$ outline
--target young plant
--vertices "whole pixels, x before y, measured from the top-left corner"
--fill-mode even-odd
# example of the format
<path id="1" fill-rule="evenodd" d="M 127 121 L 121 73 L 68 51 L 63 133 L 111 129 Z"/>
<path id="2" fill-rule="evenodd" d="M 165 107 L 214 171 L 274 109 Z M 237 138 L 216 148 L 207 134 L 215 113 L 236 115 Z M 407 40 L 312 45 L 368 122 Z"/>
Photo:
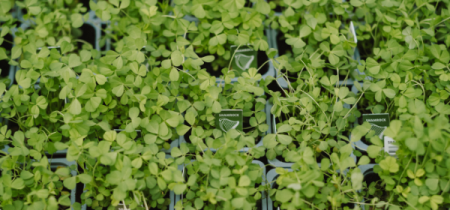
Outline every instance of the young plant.
<path id="1" fill-rule="evenodd" d="M 334 149 L 338 149 L 348 144 L 348 139 L 351 122 L 355 121 L 354 109 L 350 108 L 349 104 L 354 104 L 357 99 L 355 94 L 349 90 L 348 86 L 334 86 L 338 81 L 338 77 L 334 75 L 330 77 L 325 76 L 319 77 L 313 74 L 310 77 L 305 75 L 304 80 L 300 80 L 297 87 L 291 89 L 283 95 L 279 92 L 268 91 L 272 97 L 271 101 L 273 105 L 271 112 L 274 118 L 273 127 L 273 133 L 266 136 L 263 141 L 266 148 L 268 148 L 267 157 L 270 160 L 277 159 L 283 162 L 295 162 L 301 159 L 300 145 L 307 145 L 315 150 L 313 157 L 320 159 L 329 157 Z"/>
<path id="2" fill-rule="evenodd" d="M 350 3 L 357 8 L 355 18 L 364 18 L 365 22 L 361 22 L 358 33 L 359 41 L 362 61 L 358 68 L 364 74 L 359 76 L 360 79 L 372 80 L 377 86 L 371 85 L 367 97 L 376 98 L 375 112 L 382 111 L 395 115 L 408 112 L 408 107 L 416 100 L 426 101 L 427 112 L 435 113 L 444 112 L 445 103 L 448 99 L 448 92 L 444 87 L 448 82 L 448 75 L 445 71 L 450 58 L 447 45 L 450 44 L 447 40 L 448 30 L 443 29 L 448 24 L 448 5 L 441 2 L 419 1 L 392 1 L 386 4 L 374 1 L 354 1 Z M 385 96 L 392 99 L 385 101 Z"/>
<path id="3" fill-rule="evenodd" d="M 226 109 L 239 109 L 243 111 L 243 130 L 240 139 L 245 146 L 251 148 L 258 144 L 268 129 L 267 120 L 265 109 L 267 103 L 266 96 L 264 96 L 264 89 L 258 85 L 257 81 L 261 79 L 261 75 L 257 73 L 256 68 L 250 68 L 248 72 L 244 72 L 237 82 L 233 83 L 226 81 L 222 83 L 216 83 L 214 77 L 210 77 L 204 70 L 198 74 L 202 80 L 199 82 L 209 82 L 208 86 L 202 84 L 201 86 L 189 89 L 190 93 L 188 100 L 182 101 L 185 107 L 186 111 L 185 119 L 192 129 L 190 135 L 188 134 L 185 139 L 199 150 L 203 150 L 207 148 L 219 149 L 220 144 L 211 144 L 214 139 L 222 139 L 224 131 L 220 129 L 216 122 L 216 114 Z M 258 157 L 264 154 L 264 150 L 256 148 L 253 150 L 259 153 Z"/>
<path id="4" fill-rule="evenodd" d="M 280 55 L 286 55 L 286 57 L 279 58 L 281 65 L 274 64 L 277 70 L 278 76 L 295 83 L 303 71 L 312 71 L 309 69 L 315 69 L 320 71 L 324 71 L 327 76 L 338 75 L 341 81 L 347 80 L 351 76 L 353 71 L 356 67 L 356 63 L 352 59 L 356 45 L 350 22 L 351 21 L 347 21 L 351 13 L 346 11 L 352 7 L 347 2 L 325 1 L 304 3 L 299 0 L 295 1 L 284 1 L 286 8 L 283 14 L 271 23 L 272 27 L 279 30 L 277 34 L 276 41 Z"/>
<path id="5" fill-rule="evenodd" d="M 393 41 L 405 43 L 401 46 L 406 46 L 412 49 L 420 45 L 422 41 L 428 40 L 438 44 L 450 44 L 450 39 L 445 28 L 449 26 L 448 18 L 450 14 L 448 4 L 443 1 L 400 1 L 396 0 L 385 3 L 371 0 L 356 0 L 349 3 L 356 9 L 353 18 L 355 21 L 358 37 L 358 49 L 360 49 L 361 58 L 365 60 L 370 57 L 374 57 L 380 54 L 380 49 L 387 47 L 391 48 L 390 45 Z"/>
<path id="6" fill-rule="evenodd" d="M 78 156 L 78 162 L 84 166 L 82 174 L 83 179 L 78 179 L 85 184 L 84 191 L 85 191 L 81 197 L 84 203 L 88 206 L 94 209 L 99 209 L 111 206 L 116 206 L 120 203 L 131 209 L 140 208 L 145 209 L 156 208 L 160 209 L 167 208 L 171 202 L 170 194 L 170 190 L 174 190 L 179 193 L 178 188 L 184 186 L 181 172 L 178 167 L 185 159 L 174 159 L 167 156 L 164 152 L 160 152 L 158 146 L 154 141 L 154 136 L 150 134 L 140 137 L 134 137 L 126 132 L 121 132 L 117 134 L 115 131 L 109 131 L 104 134 L 104 141 L 97 142 L 90 140 L 85 141 L 81 147 L 82 150 Z"/>
<path id="7" fill-rule="evenodd" d="M 253 45 L 254 50 L 258 51 L 258 67 L 266 61 L 264 53 L 268 48 L 268 42 L 262 22 L 265 18 L 265 14 L 269 14 L 268 4 L 262 0 L 254 0 L 254 6 L 246 5 L 244 0 L 232 1 L 222 0 L 218 2 L 211 0 L 206 1 L 174 1 L 175 5 L 175 10 L 187 15 L 196 17 L 197 26 L 198 30 L 194 33 L 189 33 L 187 38 L 195 48 L 194 51 L 201 56 L 217 55 L 217 59 L 209 65 L 204 65 L 209 73 L 217 77 L 227 72 L 222 69 L 227 66 L 233 55 L 231 48 L 232 45 Z M 262 73 L 263 75 L 268 67 L 265 67 Z"/>
<path id="8" fill-rule="evenodd" d="M 15 3 L 23 13 L 22 18 L 24 30 L 20 28 L 16 36 L 21 37 L 21 39 L 15 39 L 16 45 L 23 46 L 30 40 L 35 43 L 36 47 L 53 46 L 60 46 L 63 48 L 81 48 L 86 42 L 78 38 L 84 33 L 78 29 L 83 26 L 84 22 L 89 19 L 89 13 L 83 16 L 81 13 L 86 12 L 86 8 L 83 7 L 81 3 L 61 0 L 51 1 L 45 1 L 27 0 L 25 1 L 15 1 Z M 89 43 L 86 47 L 89 49 L 96 48 Z"/>
<path id="9" fill-rule="evenodd" d="M 381 148 L 379 147 L 376 154 L 379 167 L 374 167 L 374 171 L 379 174 L 381 181 L 380 185 L 370 186 L 369 191 L 373 192 L 384 191 L 380 193 L 388 195 L 370 201 L 378 207 L 393 209 L 400 209 L 404 207 L 411 209 L 417 208 L 422 209 L 432 209 L 434 210 L 448 208 L 450 205 L 450 201 L 447 195 L 450 188 L 448 177 L 448 155 L 447 151 L 449 147 L 448 136 L 449 124 L 447 115 L 432 116 L 425 114 L 418 115 L 406 115 L 402 116 L 402 121 L 396 120 L 392 122 L 385 132 L 385 135 L 393 138 L 398 149 L 395 158 L 384 152 L 379 152 Z"/>
<path id="10" fill-rule="evenodd" d="M 35 127 L 28 130 L 25 134 L 21 131 L 16 131 L 12 137 L 11 131 L 7 130 L 7 126 L 3 126 L 0 130 L 1 143 L 11 143 L 7 153 L 1 150 L 1 156 L 0 160 L 1 168 L 1 176 L 0 187 L 1 191 L 0 202 L 3 209 L 55 209 L 77 207 L 82 207 L 79 203 L 71 203 L 71 198 L 73 195 L 70 190 L 75 188 L 75 181 L 76 177 L 72 175 L 71 171 L 77 170 L 74 166 L 68 167 L 60 167 L 56 168 L 52 163 L 52 159 L 46 156 L 42 144 L 49 140 L 47 134 L 43 131 Z"/>
<path id="11" fill-rule="evenodd" d="M 275 171 L 279 176 L 273 181 L 276 183 L 268 183 L 273 186 L 269 193 L 274 207 L 278 207 L 281 209 L 306 209 L 310 208 L 315 209 L 354 209 L 362 199 L 358 191 L 362 189 L 362 182 L 363 176 L 359 168 L 355 168 L 355 164 L 353 160 L 348 159 L 352 151 L 350 144 L 347 145 L 338 150 L 333 151 L 331 155 L 331 161 L 327 158 L 322 160 L 321 164 L 317 164 L 314 156 L 313 147 L 302 144 L 300 158 L 292 165 L 291 170 L 284 168 L 276 168 Z"/>
<path id="12" fill-rule="evenodd" d="M 238 132 L 233 130 L 225 135 L 225 141 L 222 147 L 214 153 L 209 150 L 204 152 L 198 151 L 192 156 L 192 160 L 186 157 L 184 170 L 186 181 L 181 200 L 176 203 L 175 209 L 256 209 L 260 209 L 262 205 L 262 200 L 264 195 L 263 191 L 265 187 L 262 183 L 265 169 L 253 162 L 253 157 L 246 153 L 239 152 L 239 143 L 236 139 Z M 189 157 L 188 154 L 189 150 L 187 146 L 182 143 L 180 155 Z"/>
<path id="13" fill-rule="evenodd" d="M 69 102 L 65 111 L 75 118 L 91 119 L 89 126 L 81 121 L 70 122 L 71 129 L 81 126 L 86 128 L 81 135 L 93 135 L 101 139 L 104 132 L 113 129 L 123 129 L 127 132 L 142 131 L 141 135 L 152 134 L 155 138 L 156 143 L 162 148 L 169 149 L 171 142 L 187 131 L 182 114 L 185 110 L 179 109 L 176 102 L 179 98 L 183 98 L 180 88 L 185 87 L 195 79 L 192 72 L 188 73 L 180 69 L 185 63 L 182 51 L 186 52 L 184 48 L 179 47 L 175 44 L 171 45 L 172 54 L 171 59 L 162 62 L 161 66 L 154 66 L 151 70 L 145 64 L 145 56 L 141 51 L 142 46 L 131 44 L 116 51 L 108 51 L 106 55 L 95 61 L 86 56 L 86 61 L 76 63 L 74 67 L 81 72 L 80 77 L 70 74 L 62 88 L 61 98 L 67 98 Z M 128 32 L 127 41 L 143 40 L 149 31 L 144 32 L 138 26 L 132 26 Z M 70 55 L 75 60 L 81 59 L 76 55 Z"/>

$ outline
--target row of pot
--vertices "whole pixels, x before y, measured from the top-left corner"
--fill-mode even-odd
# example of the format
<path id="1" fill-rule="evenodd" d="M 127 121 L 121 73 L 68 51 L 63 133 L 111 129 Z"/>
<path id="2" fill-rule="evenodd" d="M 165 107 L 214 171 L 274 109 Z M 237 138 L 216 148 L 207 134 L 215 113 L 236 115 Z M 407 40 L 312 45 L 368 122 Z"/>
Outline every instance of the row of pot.
<path id="1" fill-rule="evenodd" d="M 264 107 L 263 111 L 265 115 L 265 119 L 264 123 L 268 125 L 268 130 L 259 138 L 255 139 L 255 144 L 254 148 L 260 147 L 264 147 L 263 143 L 264 137 L 268 134 L 277 134 L 277 123 L 278 125 L 277 117 L 271 112 L 272 108 L 272 103 L 267 102 Z M 191 144 L 190 137 L 191 133 L 190 131 L 183 135 L 179 136 L 178 138 L 174 139 L 170 142 L 170 147 L 166 149 L 162 148 L 161 151 L 165 152 L 170 154 L 172 148 L 179 147 L 181 144 L 186 143 Z M 270 164 L 275 167 L 285 167 L 283 168 L 291 167 L 293 163 L 288 162 L 282 159 L 283 157 L 278 156 L 273 159 L 267 159 L 263 162 L 266 164 Z M 351 145 L 360 152 L 366 152 L 368 145 L 363 140 L 358 140 Z M 0 123 L 7 125 L 9 129 L 18 130 L 17 124 L 9 121 L 5 119 L 0 118 Z M 351 85 L 346 85 L 354 93 L 358 93 L 358 91 L 355 87 Z M 65 150 L 57 151 L 51 154 L 67 154 L 67 149 Z M 240 152 L 247 152 L 252 148 L 248 147 L 244 147 Z M 112 129 L 118 133 L 126 130 L 123 129 Z M 350 109 L 351 105 L 347 104 L 343 104 L 344 108 Z M 136 130 L 138 137 L 142 136 L 141 135 L 141 130 Z M 358 158 L 352 154 L 352 158 L 353 158 L 356 164 Z M 4 150 L 6 153 L 9 147 L 7 144 L 3 150 Z M 35 84 L 35 89 L 39 89 L 39 83 Z M 69 104 L 69 100 L 66 97 L 65 104 Z M 347 81 L 340 81 L 339 84 L 347 83 Z M 348 138 L 351 139 L 350 131 L 347 133 L 349 134 Z M 358 126 L 358 120 L 353 127 Z M 209 148 L 213 151 L 216 151 L 216 148 Z M 218 81 L 217 84 L 220 85 L 222 81 Z M 246 119 L 243 120 L 246 121 Z"/>
<path id="2" fill-rule="evenodd" d="M 89 10 L 89 18 L 85 20 L 83 25 L 75 30 L 81 31 L 81 36 L 77 38 L 83 41 L 83 42 L 88 43 L 95 49 L 103 53 L 110 50 L 115 50 L 114 41 L 110 38 L 113 32 L 108 31 L 111 25 L 111 21 L 103 21 L 95 15 L 95 11 Z M 286 45 L 280 38 L 282 32 L 275 29 L 269 28 L 264 30 L 265 38 L 270 48 L 277 49 L 279 55 L 283 55 L 284 53 L 290 46 Z M 14 46 L 9 44 L 13 42 L 15 35 L 14 35 L 19 29 L 26 31 L 33 23 L 29 20 L 24 20 L 23 17 L 22 10 L 16 9 L 15 16 L 22 22 L 18 29 L 11 29 L 12 33 L 12 36 L 8 35 L 4 38 L 10 42 L 5 42 L 1 45 L 9 51 Z M 282 88 L 288 88 L 288 85 L 284 78 L 282 78 L 273 66 L 272 62 L 268 62 L 259 71 L 263 78 L 270 76 L 277 77 L 279 83 Z M 2 69 L 11 69 L 8 71 L 2 71 L 2 77 L 8 77 L 11 81 L 10 85 L 14 80 L 13 72 L 17 71 L 13 66 L 9 67 L 8 62 L 3 60 L 1 64 Z M 269 60 L 266 54 L 262 51 L 258 51 L 258 61 L 257 66 L 260 66 Z M 222 81 L 218 78 L 221 74 L 219 70 L 210 69 L 210 66 L 205 66 L 210 74 L 217 75 L 218 81 Z M 187 20 L 198 23 L 200 21 L 196 18 L 188 15 L 184 17 Z M 352 57 L 357 61 L 359 61 L 359 54 L 357 49 L 355 47 Z M 355 38 L 355 42 L 357 42 L 355 31 L 353 24 L 351 22 L 350 27 L 354 33 L 351 36 Z M 346 84 L 350 84 L 354 81 L 351 79 L 346 79 Z M 83 6 L 88 6 L 87 1 L 83 1 Z M 81 49 L 82 43 L 80 42 L 77 47 Z M 275 13 L 279 16 L 281 13 Z"/>
<path id="3" fill-rule="evenodd" d="M 280 175 L 272 165 L 268 166 L 257 160 L 253 160 L 252 163 L 255 168 L 259 168 L 262 172 L 261 181 L 258 185 L 264 185 L 268 184 L 269 190 L 278 188 L 276 181 Z M 61 168 L 68 168 L 72 176 L 76 176 L 79 169 L 75 161 L 68 161 L 63 157 L 63 153 L 59 153 L 56 157 L 49 158 L 49 168 L 54 172 Z M 375 183 L 380 180 L 378 174 L 373 172 L 373 168 L 377 165 L 373 164 L 363 165 L 358 167 L 364 175 L 364 181 L 368 187 L 371 183 Z M 264 210 L 281 209 L 274 206 L 274 202 L 270 196 L 266 194 L 269 193 L 265 191 L 261 191 L 261 199 L 256 201 L 257 202 L 256 207 L 257 210 Z M 70 190 L 61 186 L 57 186 L 63 191 L 70 192 L 70 201 L 72 205 L 76 202 L 80 203 L 82 194 L 85 187 L 83 184 L 78 184 L 75 189 Z M 172 190 L 163 198 L 170 199 L 170 204 L 168 207 L 169 210 L 174 210 L 177 203 L 182 203 L 186 194 L 176 195 Z M 187 182 L 188 179 L 186 166 L 182 164 L 178 166 L 178 170 L 181 171 Z M 121 202 L 115 209 L 125 209 L 123 204 Z M 85 204 L 81 206 L 82 210 L 92 209 Z M 291 167 L 282 167 L 283 170 L 292 171 Z M 362 204 L 362 209 L 367 209 L 367 207 Z M 167 159 L 173 158 L 169 155 L 166 155 Z M 348 207 L 352 208 L 356 205 L 352 204 Z M 189 162 L 193 163 L 196 161 L 192 160 Z M 71 207 L 75 209 L 79 207 Z M 364 199 L 360 202 L 363 203 Z M 320 163 L 318 163 L 318 164 L 320 168 Z"/>

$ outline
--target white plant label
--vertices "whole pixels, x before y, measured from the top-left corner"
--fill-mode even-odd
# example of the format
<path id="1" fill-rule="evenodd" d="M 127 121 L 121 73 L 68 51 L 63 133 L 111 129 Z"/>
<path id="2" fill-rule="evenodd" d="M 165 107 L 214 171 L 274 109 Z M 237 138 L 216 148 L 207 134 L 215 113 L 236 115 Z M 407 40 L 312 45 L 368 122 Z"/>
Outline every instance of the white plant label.
<path id="1" fill-rule="evenodd" d="M 394 156 L 396 155 L 396 151 L 398 150 L 398 146 L 396 145 L 394 145 L 395 140 L 390 137 L 386 136 L 384 136 L 384 147 L 385 153 L 386 151 L 389 155 Z"/>

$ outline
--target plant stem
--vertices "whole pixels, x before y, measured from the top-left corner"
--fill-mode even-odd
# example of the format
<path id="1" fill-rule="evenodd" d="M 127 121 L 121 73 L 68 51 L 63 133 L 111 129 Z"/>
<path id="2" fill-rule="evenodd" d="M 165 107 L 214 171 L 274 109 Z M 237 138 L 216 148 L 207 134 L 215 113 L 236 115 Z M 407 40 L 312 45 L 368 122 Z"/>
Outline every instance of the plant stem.
<path id="1" fill-rule="evenodd" d="M 356 107 L 357 104 L 364 94 L 366 92 L 362 92 L 362 93 L 358 99 L 355 103 L 353 107 L 352 105 L 352 107 L 347 113 L 344 117 L 344 119 L 348 117 L 348 115 L 352 110 L 355 106 Z"/>
<path id="2" fill-rule="evenodd" d="M 236 53 L 239 49 L 241 45 L 242 44 L 238 45 L 238 46 L 235 50 L 230 60 L 228 68 L 228 71 L 230 71 L 231 65 L 233 60 Z"/>
<path id="3" fill-rule="evenodd" d="M 144 203 L 146 210 L 149 210 L 145 197 L 143 193 L 141 192 L 140 192 L 143 198 Z"/>
<path id="4" fill-rule="evenodd" d="M 259 71 L 263 66 L 269 62 L 271 61 L 269 60 L 268 60 L 260 66 L 257 70 L 258 73 Z"/>
<path id="5" fill-rule="evenodd" d="M 411 162 L 413 157 L 411 157 L 406 166 L 405 167 L 405 168 L 401 174 L 398 180 L 396 185 L 398 185 L 403 176 L 404 172 L 405 174 L 406 169 L 408 169 L 409 165 Z M 388 203 L 390 203 L 394 195 L 393 193 L 392 193 L 388 201 Z M 387 209 L 387 208 L 388 207 L 384 208 Z"/>

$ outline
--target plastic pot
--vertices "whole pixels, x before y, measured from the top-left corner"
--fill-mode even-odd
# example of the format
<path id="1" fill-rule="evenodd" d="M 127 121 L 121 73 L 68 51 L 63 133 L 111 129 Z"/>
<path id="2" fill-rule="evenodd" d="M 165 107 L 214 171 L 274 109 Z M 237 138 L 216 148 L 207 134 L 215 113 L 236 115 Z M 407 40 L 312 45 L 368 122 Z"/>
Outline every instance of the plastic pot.
<path id="1" fill-rule="evenodd" d="M 289 162 L 285 162 L 277 158 L 280 156 L 277 156 L 276 158 L 272 160 L 268 160 L 269 164 L 274 165 L 272 166 L 277 167 L 290 168 L 295 163 Z M 272 126 L 270 130 L 271 130 L 273 134 L 277 134 L 277 130 L 276 125 L 277 125 L 276 118 L 273 114 L 270 113 L 270 119 L 272 121 L 270 125 L 268 126 Z M 350 156 L 354 159 L 354 160 L 356 164 L 356 156 L 352 153 Z M 344 104 L 344 108 L 349 108 L 350 110 L 351 106 L 348 104 Z M 272 104 L 269 106 L 272 107 Z M 319 160 L 318 163 L 320 162 Z M 269 111 L 270 112 L 270 108 Z"/>
<path id="2" fill-rule="evenodd" d="M 257 204 L 257 209 L 260 210 L 269 210 L 267 204 L 268 199 L 269 199 L 265 192 L 266 191 L 261 191 L 261 200 L 259 200 L 260 204 L 261 205 Z M 253 160 L 252 163 L 254 164 L 258 164 L 262 169 L 263 167 L 263 172 L 261 185 L 265 185 L 267 183 L 266 176 L 266 170 L 265 166 L 262 162 L 257 160 Z M 175 195 L 175 204 L 178 202 L 182 202 L 183 197 L 183 193 L 182 195 Z M 182 172 L 185 177 L 187 176 L 186 166 L 181 168 L 179 168 Z M 191 162 L 194 162 L 196 160 L 191 160 Z"/>
<path id="3" fill-rule="evenodd" d="M 271 36 L 270 34 L 271 40 L 269 43 L 269 47 L 277 49 L 278 51 L 277 55 L 274 57 L 277 57 L 281 55 L 285 55 L 283 53 L 292 48 L 290 46 L 286 44 L 284 40 L 282 40 L 283 32 L 282 32 L 278 30 L 270 30 L 272 34 Z M 287 81 L 283 78 L 278 78 L 279 76 L 278 72 L 275 68 L 275 74 L 278 82 L 282 88 L 287 89 L 288 85 Z M 347 80 L 341 80 L 339 81 L 339 85 L 349 85 L 353 84 L 353 79 L 348 78 Z M 359 62 L 360 60 L 359 56 L 359 52 L 357 48 L 356 47 L 352 56 L 353 59 Z M 355 69 L 356 73 L 362 74 L 358 71 L 360 70 Z M 353 26 L 353 23 L 350 23 L 351 26 Z M 281 16 L 281 13 L 277 14 Z"/>
<path id="4" fill-rule="evenodd" d="M 49 161 L 50 167 L 52 171 L 56 171 L 58 167 L 69 167 L 73 165 L 77 165 L 75 161 L 71 161 L 71 162 L 68 161 L 64 158 L 52 158 L 54 159 L 49 159 Z M 77 191 L 76 193 L 77 188 L 71 190 L 71 194 L 70 198 L 72 206 L 76 201 L 76 199 Z M 70 172 L 72 176 L 76 176 L 78 171 L 72 170 Z"/>
<path id="5" fill-rule="evenodd" d="M 272 129 L 271 122 L 272 124 L 270 109 L 271 111 L 272 105 L 268 101 L 265 106 L 264 111 L 266 115 L 266 123 L 268 126 L 269 127 L 267 132 L 265 132 L 263 136 L 261 136 L 258 142 L 255 142 L 255 147 L 259 147 L 263 146 L 263 139 L 266 134 L 271 133 L 272 133 Z M 180 136 L 180 140 L 179 145 L 180 145 L 183 143 L 188 143 L 190 142 L 189 137 L 191 133 L 191 130 L 189 130 L 184 136 Z M 245 147 L 241 150 L 239 151 L 244 152 L 246 152 L 250 150 L 252 148 L 246 147 Z M 204 150 L 210 150 L 214 152 L 217 151 L 216 149 L 212 148 L 208 148 Z"/>
<path id="6" fill-rule="evenodd" d="M 0 67 L 1 71 L 0 78 L 1 80 L 8 79 L 10 80 L 4 82 L 8 90 L 10 88 L 13 83 L 15 74 L 15 66 L 10 65 L 8 60 L 0 60 Z M 3 37 L 5 39 L 0 47 L 4 48 L 6 51 L 7 55 L 8 53 L 7 52 L 10 52 L 13 47 L 13 42 L 14 36 L 8 34 Z"/>

